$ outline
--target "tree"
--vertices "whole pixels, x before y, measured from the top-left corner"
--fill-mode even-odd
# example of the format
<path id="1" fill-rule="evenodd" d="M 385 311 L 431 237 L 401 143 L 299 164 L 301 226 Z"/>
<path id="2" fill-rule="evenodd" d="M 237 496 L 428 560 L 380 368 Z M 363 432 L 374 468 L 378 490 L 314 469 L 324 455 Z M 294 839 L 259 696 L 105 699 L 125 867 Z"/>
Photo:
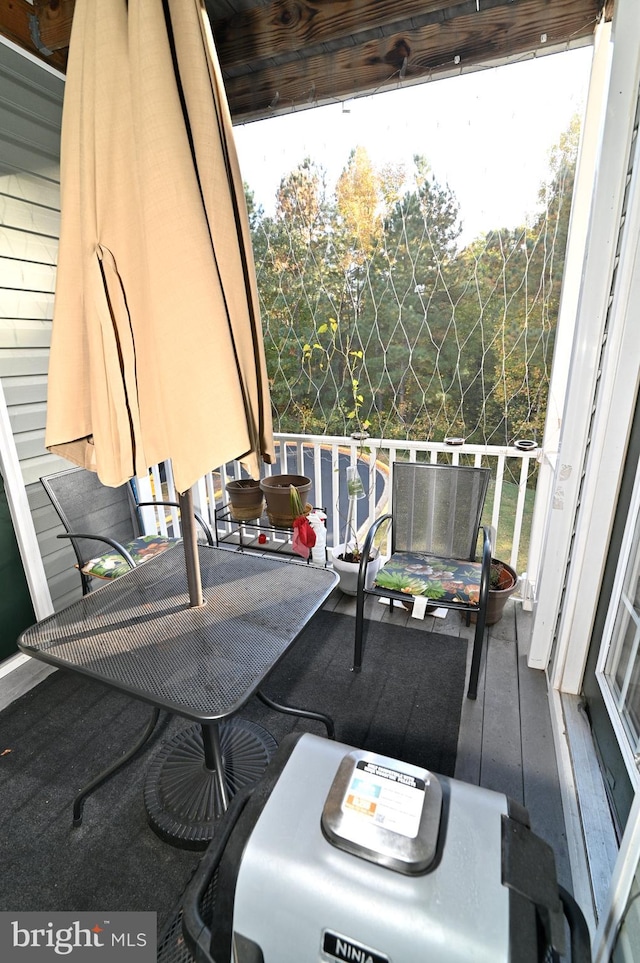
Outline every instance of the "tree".
<path id="1" fill-rule="evenodd" d="M 381 254 L 376 282 L 378 336 L 382 351 L 373 361 L 372 367 L 381 413 L 380 430 L 394 437 L 410 432 L 418 423 L 422 432 L 428 424 L 430 438 L 443 422 L 443 413 L 447 411 L 449 386 L 454 379 L 455 363 L 451 366 L 451 359 L 457 355 L 457 348 L 451 337 L 452 302 L 449 287 L 459 233 L 458 204 L 452 191 L 438 183 L 425 158 L 416 156 L 410 186 L 395 204 L 385 222 L 385 242 Z"/>
<path id="2" fill-rule="evenodd" d="M 410 172 L 398 166 L 377 169 L 364 149 L 354 148 L 331 196 L 322 167 L 307 159 L 280 181 L 274 215 L 269 217 L 248 198 L 265 335 L 265 344 L 277 429 L 342 434 L 366 427 L 377 436 L 441 440 L 452 433 L 477 442 L 510 442 L 519 436 L 540 434 L 543 423 L 563 267 L 579 132 L 576 118 L 550 154 L 549 176 L 541 188 L 539 209 L 525 226 L 489 232 L 459 251 L 460 222 L 458 201 L 449 187 L 439 183 L 425 158 L 416 156 Z"/>
<path id="3" fill-rule="evenodd" d="M 497 232 L 490 244 L 499 253 L 504 306 L 500 317 L 494 316 L 495 365 L 493 398 L 495 409 L 493 420 L 495 434 L 501 434 L 507 443 L 519 437 L 541 438 L 544 425 L 555 332 L 559 307 L 580 131 L 577 115 L 550 152 L 549 177 L 539 190 L 539 211 L 532 225 L 513 232 Z"/>

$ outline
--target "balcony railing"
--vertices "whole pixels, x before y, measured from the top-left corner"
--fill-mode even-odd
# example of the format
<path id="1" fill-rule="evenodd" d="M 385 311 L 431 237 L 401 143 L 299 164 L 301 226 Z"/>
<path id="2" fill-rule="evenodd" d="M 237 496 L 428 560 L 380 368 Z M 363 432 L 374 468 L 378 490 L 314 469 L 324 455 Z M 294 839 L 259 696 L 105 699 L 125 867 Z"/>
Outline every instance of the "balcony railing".
<path id="1" fill-rule="evenodd" d="M 313 506 L 325 509 L 327 516 L 327 545 L 336 546 L 344 542 L 347 504 L 346 466 L 357 465 L 366 495 L 359 501 L 356 527 L 360 539 L 375 518 L 389 510 L 392 496 L 389 481 L 390 467 L 395 460 L 442 462 L 490 467 L 491 481 L 483 521 L 494 529 L 494 555 L 506 561 L 520 574 L 527 571 L 532 516 L 539 457 L 539 449 L 522 450 L 517 447 L 438 443 L 426 443 L 343 436 L 317 436 L 279 433 L 276 438 L 276 464 L 265 467 L 265 474 L 286 473 L 306 475 L 313 481 Z M 194 493 L 196 506 L 222 539 L 229 534 L 229 523 L 219 520 L 217 513 L 226 502 L 225 484 L 246 474 L 239 463 L 232 463 L 208 474 L 198 484 Z M 176 498 L 170 464 L 151 469 L 148 494 L 161 491 L 172 501 Z M 177 513 L 155 516 L 152 510 L 147 510 L 146 527 L 164 534 L 178 527 Z"/>

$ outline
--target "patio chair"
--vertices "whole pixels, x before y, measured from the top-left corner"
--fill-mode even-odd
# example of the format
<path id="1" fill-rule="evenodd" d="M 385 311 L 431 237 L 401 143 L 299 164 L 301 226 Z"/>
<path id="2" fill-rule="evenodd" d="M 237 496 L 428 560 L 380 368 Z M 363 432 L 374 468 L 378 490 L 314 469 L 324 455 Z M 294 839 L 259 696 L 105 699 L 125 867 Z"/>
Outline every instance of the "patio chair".
<path id="1" fill-rule="evenodd" d="M 375 520 L 366 535 L 358 577 L 353 671 L 359 672 L 362 664 L 365 596 L 370 595 L 388 599 L 392 611 L 396 600 L 408 607 L 424 603 L 425 596 L 431 605 L 460 611 L 469 621 L 473 612 L 477 615 L 471 669 L 467 696 L 476 699 L 490 581 L 492 542 L 490 528 L 483 527 L 481 559 L 476 562 L 476 549 L 490 472 L 488 468 L 397 462 L 392 467 L 392 511 Z M 377 531 L 384 522 L 391 523 L 391 555 L 368 588 L 366 584 L 369 555 Z"/>
<path id="2" fill-rule="evenodd" d="M 180 539 L 153 535 L 144 535 L 141 523 L 140 508 L 147 506 L 179 507 L 178 502 L 141 502 L 137 500 L 133 482 L 114 488 L 103 485 L 95 473 L 81 468 L 73 468 L 40 478 L 42 484 L 66 531 L 56 537 L 69 539 L 74 549 L 81 578 L 83 595 L 91 591 L 93 578 L 111 580 L 167 549 Z M 194 513 L 209 545 L 215 544 L 211 530 L 199 513 Z"/>

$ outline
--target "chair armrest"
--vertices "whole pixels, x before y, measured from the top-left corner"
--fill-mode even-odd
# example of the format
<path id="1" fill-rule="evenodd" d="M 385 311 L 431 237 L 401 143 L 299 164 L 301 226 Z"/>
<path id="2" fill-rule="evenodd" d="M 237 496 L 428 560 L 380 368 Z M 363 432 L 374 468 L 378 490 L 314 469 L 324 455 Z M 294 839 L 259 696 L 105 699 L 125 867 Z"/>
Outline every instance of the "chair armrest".
<path id="1" fill-rule="evenodd" d="M 131 555 L 126 548 L 114 539 L 106 536 L 98 536 L 94 534 L 76 533 L 61 533 L 56 538 L 67 538 L 73 541 L 79 539 L 94 540 L 108 545 L 121 555 L 132 569 L 137 567 Z"/>
<path id="2" fill-rule="evenodd" d="M 482 564 L 480 591 L 480 603 L 487 598 L 490 586 L 491 570 L 491 564 L 493 553 L 493 529 L 489 526 L 482 526 L 483 535 Z"/>
<path id="3" fill-rule="evenodd" d="M 388 513 L 382 516 L 381 516 L 373 522 L 368 531 L 364 541 L 362 554 L 367 557 L 372 545 L 375 534 L 382 523 L 392 518 L 392 514 Z"/>
<path id="4" fill-rule="evenodd" d="M 215 545 L 215 541 L 210 527 L 203 517 L 199 512 L 194 511 L 194 516 L 203 530 L 208 543 L 211 547 Z M 180 504 L 176 502 L 166 501 L 153 501 L 149 502 L 136 502 L 137 507 L 166 507 L 181 508 Z"/>
<path id="5" fill-rule="evenodd" d="M 379 527 L 386 521 L 392 518 L 392 514 L 388 513 L 374 520 L 367 533 L 363 546 L 358 573 L 358 591 L 360 591 L 360 587 L 365 585 L 367 568 L 369 563 L 369 556 L 375 535 Z"/>

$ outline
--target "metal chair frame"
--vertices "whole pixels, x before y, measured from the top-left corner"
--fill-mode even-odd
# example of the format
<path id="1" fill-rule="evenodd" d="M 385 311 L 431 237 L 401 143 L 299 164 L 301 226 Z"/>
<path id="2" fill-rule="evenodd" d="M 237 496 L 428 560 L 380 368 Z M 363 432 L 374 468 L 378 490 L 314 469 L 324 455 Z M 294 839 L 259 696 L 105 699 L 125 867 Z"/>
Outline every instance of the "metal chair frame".
<path id="1" fill-rule="evenodd" d="M 389 599 L 392 612 L 395 600 L 406 603 L 412 598 L 398 591 L 374 586 L 366 588 L 369 555 L 377 532 L 383 523 L 391 522 L 391 553 L 409 551 L 431 557 L 456 558 L 461 562 L 475 561 L 478 535 L 482 530 L 481 578 L 478 603 L 436 599 L 432 605 L 459 611 L 467 616 L 467 625 L 473 612 L 477 615 L 467 696 L 476 699 L 486 620 L 486 612 L 489 592 L 492 554 L 492 533 L 489 526 L 480 526 L 491 471 L 487 468 L 404 462 L 395 462 L 392 467 L 392 507 L 390 512 L 375 520 L 367 532 L 363 547 L 358 575 L 353 671 L 359 672 L 362 665 L 364 633 L 364 602 L 367 595 Z M 421 504 L 405 505 L 404 491 L 417 488 L 422 498 Z M 416 530 L 401 515 L 411 508 L 411 520 L 416 516 L 424 525 Z M 439 509 L 438 497 L 443 497 L 446 504 L 445 512 Z"/>
<path id="2" fill-rule="evenodd" d="M 75 553 L 82 582 L 83 596 L 92 590 L 93 576 L 87 574 L 81 570 L 95 554 L 95 542 L 100 543 L 119 553 L 131 569 L 137 567 L 134 560 L 123 544 L 144 534 L 140 510 L 144 507 L 180 507 L 178 502 L 161 501 L 141 502 L 137 500 L 133 482 L 114 488 L 102 485 L 96 474 L 79 467 L 64 470 L 41 478 L 41 483 L 66 531 L 56 537 L 70 540 Z M 209 545 L 215 545 L 214 536 L 208 524 L 199 513 L 194 512 L 197 521 L 201 527 Z M 86 510 L 77 510 L 77 504 L 86 505 Z M 110 536 L 101 533 L 109 530 Z"/>

